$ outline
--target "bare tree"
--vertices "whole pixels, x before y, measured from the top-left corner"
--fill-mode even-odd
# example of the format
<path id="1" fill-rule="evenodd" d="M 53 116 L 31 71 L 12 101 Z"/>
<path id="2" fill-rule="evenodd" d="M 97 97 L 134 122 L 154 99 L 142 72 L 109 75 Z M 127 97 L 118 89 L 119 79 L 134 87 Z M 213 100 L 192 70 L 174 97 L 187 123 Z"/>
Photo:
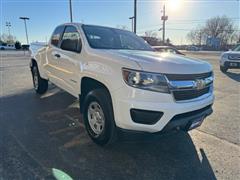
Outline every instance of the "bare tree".
<path id="1" fill-rule="evenodd" d="M 205 25 L 202 27 L 198 27 L 190 31 L 187 35 L 188 40 L 190 40 L 193 44 L 200 45 L 205 41 L 207 37 L 215 38 L 219 38 L 220 40 L 221 46 L 223 47 L 230 43 L 233 43 L 237 41 L 236 34 L 236 28 L 233 21 L 229 18 L 226 16 L 216 16 L 218 17 L 214 17 L 206 21 Z"/>
<path id="2" fill-rule="evenodd" d="M 201 46 L 203 41 L 205 40 L 205 36 L 203 28 L 199 26 L 198 28 L 197 26 L 197 28 L 190 31 L 187 35 L 187 38 L 190 42 L 191 40 L 191 43 L 195 45 L 199 45 Z"/>
<path id="3" fill-rule="evenodd" d="M 157 33 L 153 31 L 146 31 L 145 34 L 146 37 L 156 38 L 157 37 Z"/>
<path id="4" fill-rule="evenodd" d="M 240 43 L 240 32 L 238 31 L 235 32 L 235 34 L 234 32 L 230 38 L 230 44 L 239 43 Z"/>
<path id="5" fill-rule="evenodd" d="M 151 45 L 154 46 L 162 44 L 161 43 L 160 41 L 157 37 L 157 33 L 153 31 L 146 31 L 145 34 L 145 36 L 141 37 Z"/>
<path id="6" fill-rule="evenodd" d="M 218 16 L 216 17 L 214 17 L 208 20 L 207 21 L 204 30 L 204 32 L 207 36 L 215 38 L 220 38 L 221 44 L 223 46 L 227 45 L 231 39 L 232 36 L 235 31 L 235 29 L 234 24 L 232 20 L 226 16 L 221 16 L 223 17 Z"/>
<path id="7" fill-rule="evenodd" d="M 2 33 L 0 40 L 1 38 L 1 42 L 2 41 L 5 43 L 13 44 L 16 40 L 16 37 L 11 35 L 3 34 Z"/>

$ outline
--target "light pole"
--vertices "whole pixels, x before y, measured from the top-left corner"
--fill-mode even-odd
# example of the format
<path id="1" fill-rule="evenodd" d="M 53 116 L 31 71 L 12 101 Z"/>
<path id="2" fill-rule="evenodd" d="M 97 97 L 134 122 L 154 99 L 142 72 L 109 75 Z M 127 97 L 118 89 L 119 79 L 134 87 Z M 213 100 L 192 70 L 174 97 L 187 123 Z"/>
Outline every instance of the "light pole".
<path id="1" fill-rule="evenodd" d="M 6 22 L 6 26 L 8 29 L 9 38 L 10 38 L 10 34 L 11 36 L 10 31 L 11 23 L 10 22 Z"/>
<path id="2" fill-rule="evenodd" d="M 166 16 L 165 7 L 165 3 L 163 6 L 163 17 L 162 15 L 161 19 L 163 22 L 162 28 L 163 32 L 162 35 L 163 45 L 165 42 L 165 23 L 168 19 L 168 16 Z"/>
<path id="3" fill-rule="evenodd" d="M 131 20 L 132 32 L 134 31 L 134 16 L 128 18 Z"/>
<path id="4" fill-rule="evenodd" d="M 136 35 L 137 25 L 137 0 L 134 0 L 134 32 Z"/>
<path id="5" fill-rule="evenodd" d="M 29 46 L 28 34 L 27 29 L 26 20 L 27 20 L 31 19 L 27 17 L 21 17 L 18 19 L 22 19 L 24 22 L 26 35 L 27 43 Z"/>
<path id="6" fill-rule="evenodd" d="M 69 0 L 69 4 L 70 12 L 70 22 L 72 23 L 73 22 L 72 11 L 72 2 L 73 1 Z"/>

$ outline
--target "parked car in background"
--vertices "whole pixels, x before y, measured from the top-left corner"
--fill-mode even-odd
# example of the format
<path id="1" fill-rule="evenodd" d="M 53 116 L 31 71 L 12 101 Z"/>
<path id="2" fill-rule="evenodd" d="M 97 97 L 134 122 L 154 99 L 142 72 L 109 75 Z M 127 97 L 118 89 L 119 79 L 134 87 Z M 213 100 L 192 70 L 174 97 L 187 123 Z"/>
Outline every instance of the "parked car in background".
<path id="1" fill-rule="evenodd" d="M 229 69 L 239 69 L 240 67 L 240 44 L 239 44 L 234 48 L 232 49 L 234 50 L 230 50 L 226 52 L 225 52 L 221 55 L 220 64 L 220 70 L 225 73 Z"/>
<path id="2" fill-rule="evenodd" d="M 15 48 L 16 50 L 15 45 L 9 44 L 5 45 L 0 45 L 0 50 L 15 50 Z"/>
<path id="3" fill-rule="evenodd" d="M 27 44 L 23 44 L 22 46 L 22 50 L 24 50 L 28 51 L 30 47 L 31 46 Z"/>
<path id="4" fill-rule="evenodd" d="M 193 46 L 189 46 L 185 49 L 188 51 L 199 51 L 201 49 L 196 46 L 191 45 Z"/>
<path id="5" fill-rule="evenodd" d="M 48 80 L 52 83 L 76 97 L 79 98 L 80 108 L 88 134 L 95 143 L 102 145 L 108 144 L 114 142 L 117 138 L 119 132 L 130 133 L 164 133 L 177 130 L 181 130 L 186 132 L 201 125 L 204 119 L 212 113 L 212 105 L 214 100 L 213 87 L 213 71 L 212 67 L 209 63 L 183 56 L 176 55 L 171 53 L 158 53 L 148 44 L 141 38 L 129 31 L 106 27 L 73 23 L 67 23 L 59 26 L 55 29 L 47 46 L 43 47 L 31 55 L 30 67 L 32 74 L 34 88 L 37 94 L 44 94 L 48 88 Z"/>
<path id="6" fill-rule="evenodd" d="M 180 52 L 180 51 L 173 47 L 169 46 L 153 46 L 154 49 L 159 52 L 171 53 L 180 55 L 184 55 L 184 54 Z"/>

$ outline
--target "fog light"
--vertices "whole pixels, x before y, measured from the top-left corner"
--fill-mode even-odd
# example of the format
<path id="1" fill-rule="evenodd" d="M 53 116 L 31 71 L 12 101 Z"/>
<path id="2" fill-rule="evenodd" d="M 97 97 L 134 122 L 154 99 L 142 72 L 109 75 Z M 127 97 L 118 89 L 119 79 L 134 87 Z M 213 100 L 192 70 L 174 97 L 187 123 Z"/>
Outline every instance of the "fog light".
<path id="1" fill-rule="evenodd" d="M 154 124 L 158 121 L 160 120 L 163 115 L 163 112 L 156 111 L 152 111 L 136 109 L 131 109 L 130 112 L 132 120 L 137 123 L 150 125 Z"/>

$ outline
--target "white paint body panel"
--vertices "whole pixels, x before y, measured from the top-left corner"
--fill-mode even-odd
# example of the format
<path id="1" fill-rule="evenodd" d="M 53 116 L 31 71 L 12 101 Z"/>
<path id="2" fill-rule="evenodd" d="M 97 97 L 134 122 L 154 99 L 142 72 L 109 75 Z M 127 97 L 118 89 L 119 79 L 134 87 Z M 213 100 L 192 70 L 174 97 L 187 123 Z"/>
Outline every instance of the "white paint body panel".
<path id="1" fill-rule="evenodd" d="M 108 89 L 111 95 L 116 125 L 121 128 L 149 132 L 156 132 L 162 130 L 174 115 L 199 109 L 213 103 L 214 97 L 212 93 L 202 99 L 191 102 L 181 103 L 176 103 L 171 94 L 158 93 L 134 88 L 127 85 L 124 81 L 122 75 L 122 67 L 126 68 L 158 73 L 179 74 L 194 74 L 212 71 L 211 67 L 208 63 L 183 56 L 179 56 L 170 54 L 161 54 L 157 52 L 118 50 L 106 50 L 94 49 L 89 46 L 85 36 L 81 28 L 81 24 L 77 24 L 73 23 L 72 25 L 78 28 L 82 41 L 82 49 L 81 53 L 77 53 L 69 52 L 53 47 L 49 44 L 32 55 L 32 58 L 36 59 L 39 67 L 40 74 L 43 78 L 48 79 L 59 87 L 65 90 L 74 96 L 79 98 L 81 83 L 81 79 L 84 77 L 90 77 L 104 84 Z M 134 123 L 130 116 L 130 108 L 137 108 L 147 110 L 160 111 L 164 112 L 164 115 L 160 121 L 153 125 L 146 125 Z M 61 55 L 60 59 L 53 58 L 56 52 Z"/>

